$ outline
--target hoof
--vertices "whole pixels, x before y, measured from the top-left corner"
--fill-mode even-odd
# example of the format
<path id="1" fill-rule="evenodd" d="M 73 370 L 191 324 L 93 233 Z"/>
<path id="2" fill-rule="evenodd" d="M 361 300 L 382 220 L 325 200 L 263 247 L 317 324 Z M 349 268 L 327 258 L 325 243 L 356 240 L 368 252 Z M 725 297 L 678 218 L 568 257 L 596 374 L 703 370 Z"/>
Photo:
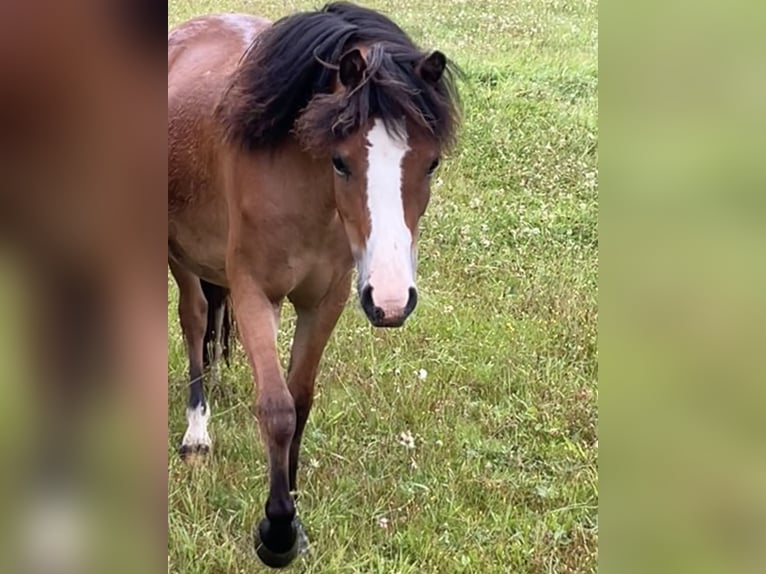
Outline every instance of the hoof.
<path id="1" fill-rule="evenodd" d="M 179 449 L 179 454 L 182 460 L 189 466 L 195 466 L 203 463 L 206 461 L 210 451 L 210 446 L 202 444 L 198 444 L 196 445 L 182 445 Z"/>
<path id="2" fill-rule="evenodd" d="M 270 523 L 268 519 L 264 518 L 259 525 L 255 532 L 255 545 L 256 553 L 260 560 L 267 566 L 273 568 L 283 568 L 287 566 L 297 557 L 307 552 L 308 548 L 308 539 L 302 524 L 297 517 L 293 519 L 292 525 L 293 542 L 288 549 L 280 552 L 269 549 L 263 541 L 268 538 L 268 531 L 270 527 Z"/>

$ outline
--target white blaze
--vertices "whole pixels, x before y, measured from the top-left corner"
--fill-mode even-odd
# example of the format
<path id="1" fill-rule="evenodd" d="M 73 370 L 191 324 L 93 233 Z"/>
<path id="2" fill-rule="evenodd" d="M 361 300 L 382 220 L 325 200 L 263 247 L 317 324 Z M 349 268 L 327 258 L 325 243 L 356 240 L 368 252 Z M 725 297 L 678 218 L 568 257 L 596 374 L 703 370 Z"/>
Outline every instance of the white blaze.
<path id="1" fill-rule="evenodd" d="M 402 162 L 409 149 L 406 133 L 403 125 L 399 131 L 404 137 L 389 134 L 381 120 L 377 119 L 368 134 L 367 206 L 370 218 L 371 230 L 360 264 L 360 281 L 371 286 L 373 302 L 387 314 L 398 314 L 405 308 L 409 297 L 409 289 L 414 286 L 414 255 L 411 232 L 406 225 L 402 194 Z"/>

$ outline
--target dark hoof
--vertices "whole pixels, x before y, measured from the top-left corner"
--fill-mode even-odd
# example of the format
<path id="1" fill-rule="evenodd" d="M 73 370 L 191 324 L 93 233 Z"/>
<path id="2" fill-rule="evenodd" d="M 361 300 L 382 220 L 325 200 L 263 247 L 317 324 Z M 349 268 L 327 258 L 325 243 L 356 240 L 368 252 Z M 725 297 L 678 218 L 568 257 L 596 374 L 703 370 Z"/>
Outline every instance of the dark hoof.
<path id="1" fill-rule="evenodd" d="M 261 561 L 267 566 L 273 568 L 283 568 L 287 566 L 298 556 L 307 552 L 308 548 L 308 539 L 302 524 L 296 515 L 291 524 L 291 528 L 290 537 L 292 541 L 287 549 L 271 549 L 267 546 L 265 541 L 270 539 L 271 524 L 268 518 L 264 518 L 260 523 L 254 534 L 255 538 L 255 545 L 256 553 Z"/>
<path id="2" fill-rule="evenodd" d="M 179 454 L 182 460 L 189 465 L 194 465 L 199 464 L 205 461 L 209 454 L 211 448 L 207 445 L 200 444 L 196 445 L 182 445 L 179 449 Z"/>

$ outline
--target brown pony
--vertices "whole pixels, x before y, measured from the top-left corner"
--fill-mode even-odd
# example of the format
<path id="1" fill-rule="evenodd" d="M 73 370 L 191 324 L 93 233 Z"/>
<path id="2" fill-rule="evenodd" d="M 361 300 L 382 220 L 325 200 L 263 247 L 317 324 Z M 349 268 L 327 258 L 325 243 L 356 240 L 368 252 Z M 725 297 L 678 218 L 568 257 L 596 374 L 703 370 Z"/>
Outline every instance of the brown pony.
<path id="1" fill-rule="evenodd" d="M 422 53 L 395 23 L 378 13 L 347 3 L 332 3 L 318 11 L 295 14 L 274 23 L 243 15 L 217 15 L 193 19 L 170 32 L 168 62 L 169 179 L 168 212 L 170 267 L 180 289 L 179 315 L 189 354 L 191 389 L 187 411 L 188 427 L 180 452 L 186 456 L 207 452 L 211 442 L 206 428 L 210 411 L 202 393 L 203 361 L 208 306 L 201 280 L 213 288 L 219 310 L 230 293 L 240 337 L 254 373 L 257 390 L 254 409 L 268 456 L 270 487 L 263 520 L 256 531 L 256 551 L 263 562 L 276 568 L 289 564 L 306 540 L 296 516 L 294 500 L 300 443 L 313 398 L 314 383 L 323 350 L 347 300 L 355 263 L 361 306 L 374 327 L 399 327 L 416 306 L 415 276 L 418 223 L 429 201 L 429 182 L 443 151 L 454 139 L 458 110 L 452 67 L 441 52 Z M 287 377 L 282 375 L 276 343 L 281 304 L 286 297 L 294 305 L 297 321 Z"/>

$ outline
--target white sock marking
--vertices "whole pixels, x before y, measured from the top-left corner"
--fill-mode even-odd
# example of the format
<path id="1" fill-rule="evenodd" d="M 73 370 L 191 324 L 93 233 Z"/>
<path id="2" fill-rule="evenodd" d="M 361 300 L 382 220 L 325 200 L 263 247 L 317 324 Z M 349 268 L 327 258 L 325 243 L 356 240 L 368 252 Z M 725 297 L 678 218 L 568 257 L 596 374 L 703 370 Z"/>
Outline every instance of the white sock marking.
<path id="1" fill-rule="evenodd" d="M 182 446 L 198 446 L 203 445 L 211 447 L 211 440 L 208 433 L 207 426 L 210 413 L 210 407 L 208 403 L 205 408 L 199 405 L 193 409 L 188 408 L 186 412 L 188 426 L 182 442 Z"/>

